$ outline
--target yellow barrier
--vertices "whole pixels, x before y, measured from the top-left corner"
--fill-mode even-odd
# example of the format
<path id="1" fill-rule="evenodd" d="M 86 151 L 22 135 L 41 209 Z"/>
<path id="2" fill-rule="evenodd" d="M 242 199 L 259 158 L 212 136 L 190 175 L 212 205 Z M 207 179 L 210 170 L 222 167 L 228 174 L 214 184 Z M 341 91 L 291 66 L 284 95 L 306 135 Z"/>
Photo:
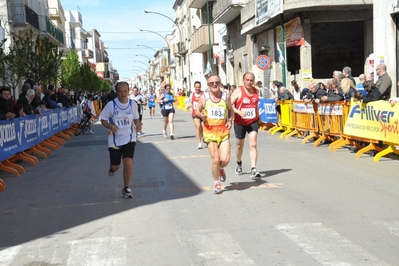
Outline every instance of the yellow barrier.
<path id="1" fill-rule="evenodd" d="M 316 147 L 324 140 L 328 140 L 333 142 L 337 136 L 342 138 L 343 132 L 343 127 L 345 123 L 345 118 L 343 110 L 344 108 L 345 102 L 331 102 L 327 103 L 321 103 L 314 107 L 317 107 L 316 116 L 318 120 L 318 124 L 319 132 L 322 135 L 315 141 L 314 146 Z"/>
<path id="2" fill-rule="evenodd" d="M 185 102 L 188 97 L 186 96 L 176 96 L 175 108 L 185 111 L 187 111 L 186 108 L 186 104 Z"/>
<path id="3" fill-rule="evenodd" d="M 316 138 L 314 145 L 316 147 L 324 140 L 329 140 L 333 142 L 327 147 L 335 152 L 341 147 L 348 145 L 354 146 L 358 148 L 355 158 L 360 158 L 362 154 L 373 150 L 377 152 L 374 158 L 375 162 L 379 161 L 382 157 L 392 153 L 399 155 L 398 143 L 384 142 L 388 146 L 384 149 L 376 144 L 380 142 L 378 139 L 368 138 L 365 136 L 355 136 L 343 133 L 350 112 L 360 115 L 360 111 L 351 111 L 351 107 L 355 108 L 350 103 L 338 102 L 315 104 L 306 104 L 302 101 L 286 101 L 280 102 L 281 116 L 279 113 L 279 123 L 268 131 L 273 134 L 280 130 L 284 130 L 280 137 L 281 138 L 285 137 L 287 139 L 293 135 L 308 131 L 311 133 L 303 139 L 302 143 L 305 144 L 309 139 Z M 381 111 L 381 118 L 377 117 L 376 119 L 387 119 L 387 112 L 394 116 L 394 109 L 386 111 Z M 398 127 L 393 122 L 393 126 L 385 126 L 391 132 L 399 134 Z M 383 102 L 377 102 L 367 109 L 374 110 Z M 369 143 L 366 147 L 361 146 L 359 142 Z M 364 126 L 361 119 L 359 126 Z M 366 114 L 371 116 L 371 112 Z M 382 124 L 383 122 L 377 120 Z"/>
<path id="4" fill-rule="evenodd" d="M 270 130 L 271 134 L 273 135 L 277 132 L 281 130 L 285 131 L 280 135 L 280 138 L 283 138 L 288 134 L 294 130 L 293 123 L 293 115 L 292 110 L 293 106 L 293 102 L 292 100 L 288 100 L 286 101 L 278 101 L 280 107 L 281 113 L 279 117 L 279 121 L 278 126 Z"/>
<path id="5" fill-rule="evenodd" d="M 293 124 L 294 130 L 287 135 L 286 138 L 287 139 L 293 135 L 298 134 L 303 134 L 306 130 L 311 133 L 303 139 L 302 143 L 305 144 L 309 140 L 314 137 L 319 138 L 320 136 L 318 130 L 318 124 L 314 106 L 313 104 L 306 104 L 302 101 L 293 101 L 293 107 L 292 111 L 293 119 Z"/>

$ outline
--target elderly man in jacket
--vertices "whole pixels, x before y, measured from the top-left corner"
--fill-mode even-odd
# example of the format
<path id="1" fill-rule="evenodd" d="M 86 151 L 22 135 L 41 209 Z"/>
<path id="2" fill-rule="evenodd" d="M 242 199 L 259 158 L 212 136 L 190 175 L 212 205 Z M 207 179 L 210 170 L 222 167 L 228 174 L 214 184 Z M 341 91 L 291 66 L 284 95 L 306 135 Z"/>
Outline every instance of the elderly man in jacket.
<path id="1" fill-rule="evenodd" d="M 387 101 L 391 98 L 391 95 L 392 81 L 390 77 L 386 71 L 386 65 L 384 64 L 378 64 L 376 68 L 376 73 L 378 77 L 378 79 L 375 83 L 375 85 L 381 93 L 381 99 Z"/>

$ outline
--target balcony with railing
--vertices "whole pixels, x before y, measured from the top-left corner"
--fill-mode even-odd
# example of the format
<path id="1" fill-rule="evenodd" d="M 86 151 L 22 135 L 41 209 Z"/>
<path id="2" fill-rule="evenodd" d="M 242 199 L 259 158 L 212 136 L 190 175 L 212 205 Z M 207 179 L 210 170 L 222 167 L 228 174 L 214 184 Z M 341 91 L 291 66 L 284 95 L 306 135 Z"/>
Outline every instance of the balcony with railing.
<path id="1" fill-rule="evenodd" d="M 214 28 L 212 24 L 209 25 L 209 32 L 208 29 L 208 25 L 204 24 L 206 25 L 201 25 L 192 35 L 191 37 L 190 44 L 192 52 L 197 53 L 201 53 L 205 52 L 209 50 L 210 43 L 213 47 L 214 43 Z M 209 38 L 209 34 L 210 36 L 210 41 Z"/>
<path id="2" fill-rule="evenodd" d="M 213 14 L 212 12 L 213 18 L 214 18 L 213 23 L 222 23 L 226 24 L 230 22 L 240 15 L 240 13 L 241 9 L 251 2 L 251 0 L 218 0 L 213 6 Z"/>
<path id="3" fill-rule="evenodd" d="M 93 51 L 89 49 L 85 49 L 83 50 L 82 51 L 82 57 L 85 58 L 91 58 L 89 59 L 93 58 Z"/>
<path id="4" fill-rule="evenodd" d="M 173 44 L 172 50 L 173 54 L 173 55 L 178 57 L 183 56 L 188 53 L 188 50 L 186 48 L 184 43 L 180 43 L 180 42 L 176 44 Z"/>
<path id="5" fill-rule="evenodd" d="M 191 1 L 189 5 L 190 8 L 195 8 L 200 9 L 206 5 L 207 1 L 208 0 L 191 0 Z M 211 2 L 210 0 L 209 2 Z"/>
<path id="6" fill-rule="evenodd" d="M 29 24 L 38 30 L 40 30 L 39 23 L 39 15 L 28 6 L 23 4 L 16 4 L 9 7 L 11 7 L 10 22 L 16 26 L 21 26 L 26 27 L 28 23 Z"/>
<path id="7" fill-rule="evenodd" d="M 64 45 L 64 35 L 62 31 L 46 16 L 39 16 L 39 23 L 40 31 L 43 33 L 47 33 L 61 44 Z"/>
<path id="8" fill-rule="evenodd" d="M 66 21 L 70 23 L 72 27 L 82 27 L 83 23 L 82 16 L 79 11 L 66 11 L 65 13 Z"/>

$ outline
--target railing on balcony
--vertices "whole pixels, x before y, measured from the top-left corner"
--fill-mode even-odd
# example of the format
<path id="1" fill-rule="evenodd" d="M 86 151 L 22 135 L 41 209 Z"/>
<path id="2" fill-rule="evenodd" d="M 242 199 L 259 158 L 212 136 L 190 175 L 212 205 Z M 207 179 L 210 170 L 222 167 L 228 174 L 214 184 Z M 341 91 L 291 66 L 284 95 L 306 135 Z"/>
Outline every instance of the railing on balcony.
<path id="1" fill-rule="evenodd" d="M 75 27 L 79 26 L 80 28 L 83 25 L 82 16 L 79 11 L 66 11 L 65 14 L 66 20 Z"/>
<path id="2" fill-rule="evenodd" d="M 82 56 L 86 58 L 93 58 L 93 51 L 89 49 L 84 49 L 82 52 Z"/>
<path id="3" fill-rule="evenodd" d="M 39 15 L 28 6 L 23 4 L 17 4 L 15 5 L 11 5 L 11 14 L 10 18 L 14 24 L 14 25 L 18 26 L 19 25 L 23 25 L 25 26 L 27 22 L 28 23 L 37 29 L 40 30 L 39 23 Z"/>
<path id="4" fill-rule="evenodd" d="M 238 16 L 240 15 L 240 10 L 251 2 L 251 0 L 218 0 L 213 6 L 213 11 L 212 15 L 214 19 L 214 23 L 228 23 Z"/>
<path id="5" fill-rule="evenodd" d="M 64 45 L 64 35 L 62 31 L 46 16 L 39 16 L 40 28 L 41 32 L 45 32 L 49 34 L 53 37 L 59 42 L 63 45 Z"/>
<path id="6" fill-rule="evenodd" d="M 211 32 L 208 32 L 208 25 L 203 25 L 198 28 L 192 35 L 190 40 L 191 50 L 196 53 L 202 53 L 209 50 L 209 34 L 211 38 L 210 41 L 210 45 L 214 45 L 214 31 L 213 24 L 211 24 L 209 30 Z"/>

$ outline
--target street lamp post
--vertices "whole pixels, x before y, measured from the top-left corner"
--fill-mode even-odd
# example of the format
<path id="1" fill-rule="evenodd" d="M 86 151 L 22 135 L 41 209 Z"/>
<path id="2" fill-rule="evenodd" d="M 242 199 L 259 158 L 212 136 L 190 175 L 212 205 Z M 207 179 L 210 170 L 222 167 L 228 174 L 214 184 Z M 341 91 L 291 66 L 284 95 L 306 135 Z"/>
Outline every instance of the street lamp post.
<path id="1" fill-rule="evenodd" d="M 141 54 L 137 54 L 134 56 L 141 56 L 146 58 L 150 60 L 151 60 L 151 58 L 147 56 Z"/>
<path id="2" fill-rule="evenodd" d="M 157 51 L 153 48 L 146 45 L 138 44 L 136 45 L 138 46 L 142 46 L 153 50 L 155 54 Z"/>
<path id="3" fill-rule="evenodd" d="M 182 90 L 184 86 L 184 70 L 185 58 L 183 53 L 182 52 L 182 34 L 181 29 L 176 20 L 174 20 L 171 18 L 161 13 L 149 10 L 144 10 L 145 13 L 151 13 L 159 15 L 164 17 L 172 21 L 174 25 L 178 28 L 179 32 L 179 40 L 180 38 L 179 47 L 179 53 L 182 59 L 182 67 L 181 71 L 182 79 Z"/>
<path id="4" fill-rule="evenodd" d="M 145 63 L 141 61 L 132 60 L 134 61 L 132 62 L 137 62 L 143 64 L 147 67 L 149 66 Z"/>
<path id="5" fill-rule="evenodd" d="M 167 47 L 168 51 L 167 49 L 168 57 L 168 66 L 170 63 L 170 47 L 168 42 L 166 38 L 160 34 L 156 32 L 150 30 L 144 29 L 140 29 L 140 31 L 144 32 L 148 32 L 153 33 L 159 36 L 165 40 Z"/>
<path id="6" fill-rule="evenodd" d="M 136 67 L 141 69 L 145 71 L 146 71 L 148 70 L 140 66 L 135 65 L 134 67 L 133 65 L 133 68 Z"/>

